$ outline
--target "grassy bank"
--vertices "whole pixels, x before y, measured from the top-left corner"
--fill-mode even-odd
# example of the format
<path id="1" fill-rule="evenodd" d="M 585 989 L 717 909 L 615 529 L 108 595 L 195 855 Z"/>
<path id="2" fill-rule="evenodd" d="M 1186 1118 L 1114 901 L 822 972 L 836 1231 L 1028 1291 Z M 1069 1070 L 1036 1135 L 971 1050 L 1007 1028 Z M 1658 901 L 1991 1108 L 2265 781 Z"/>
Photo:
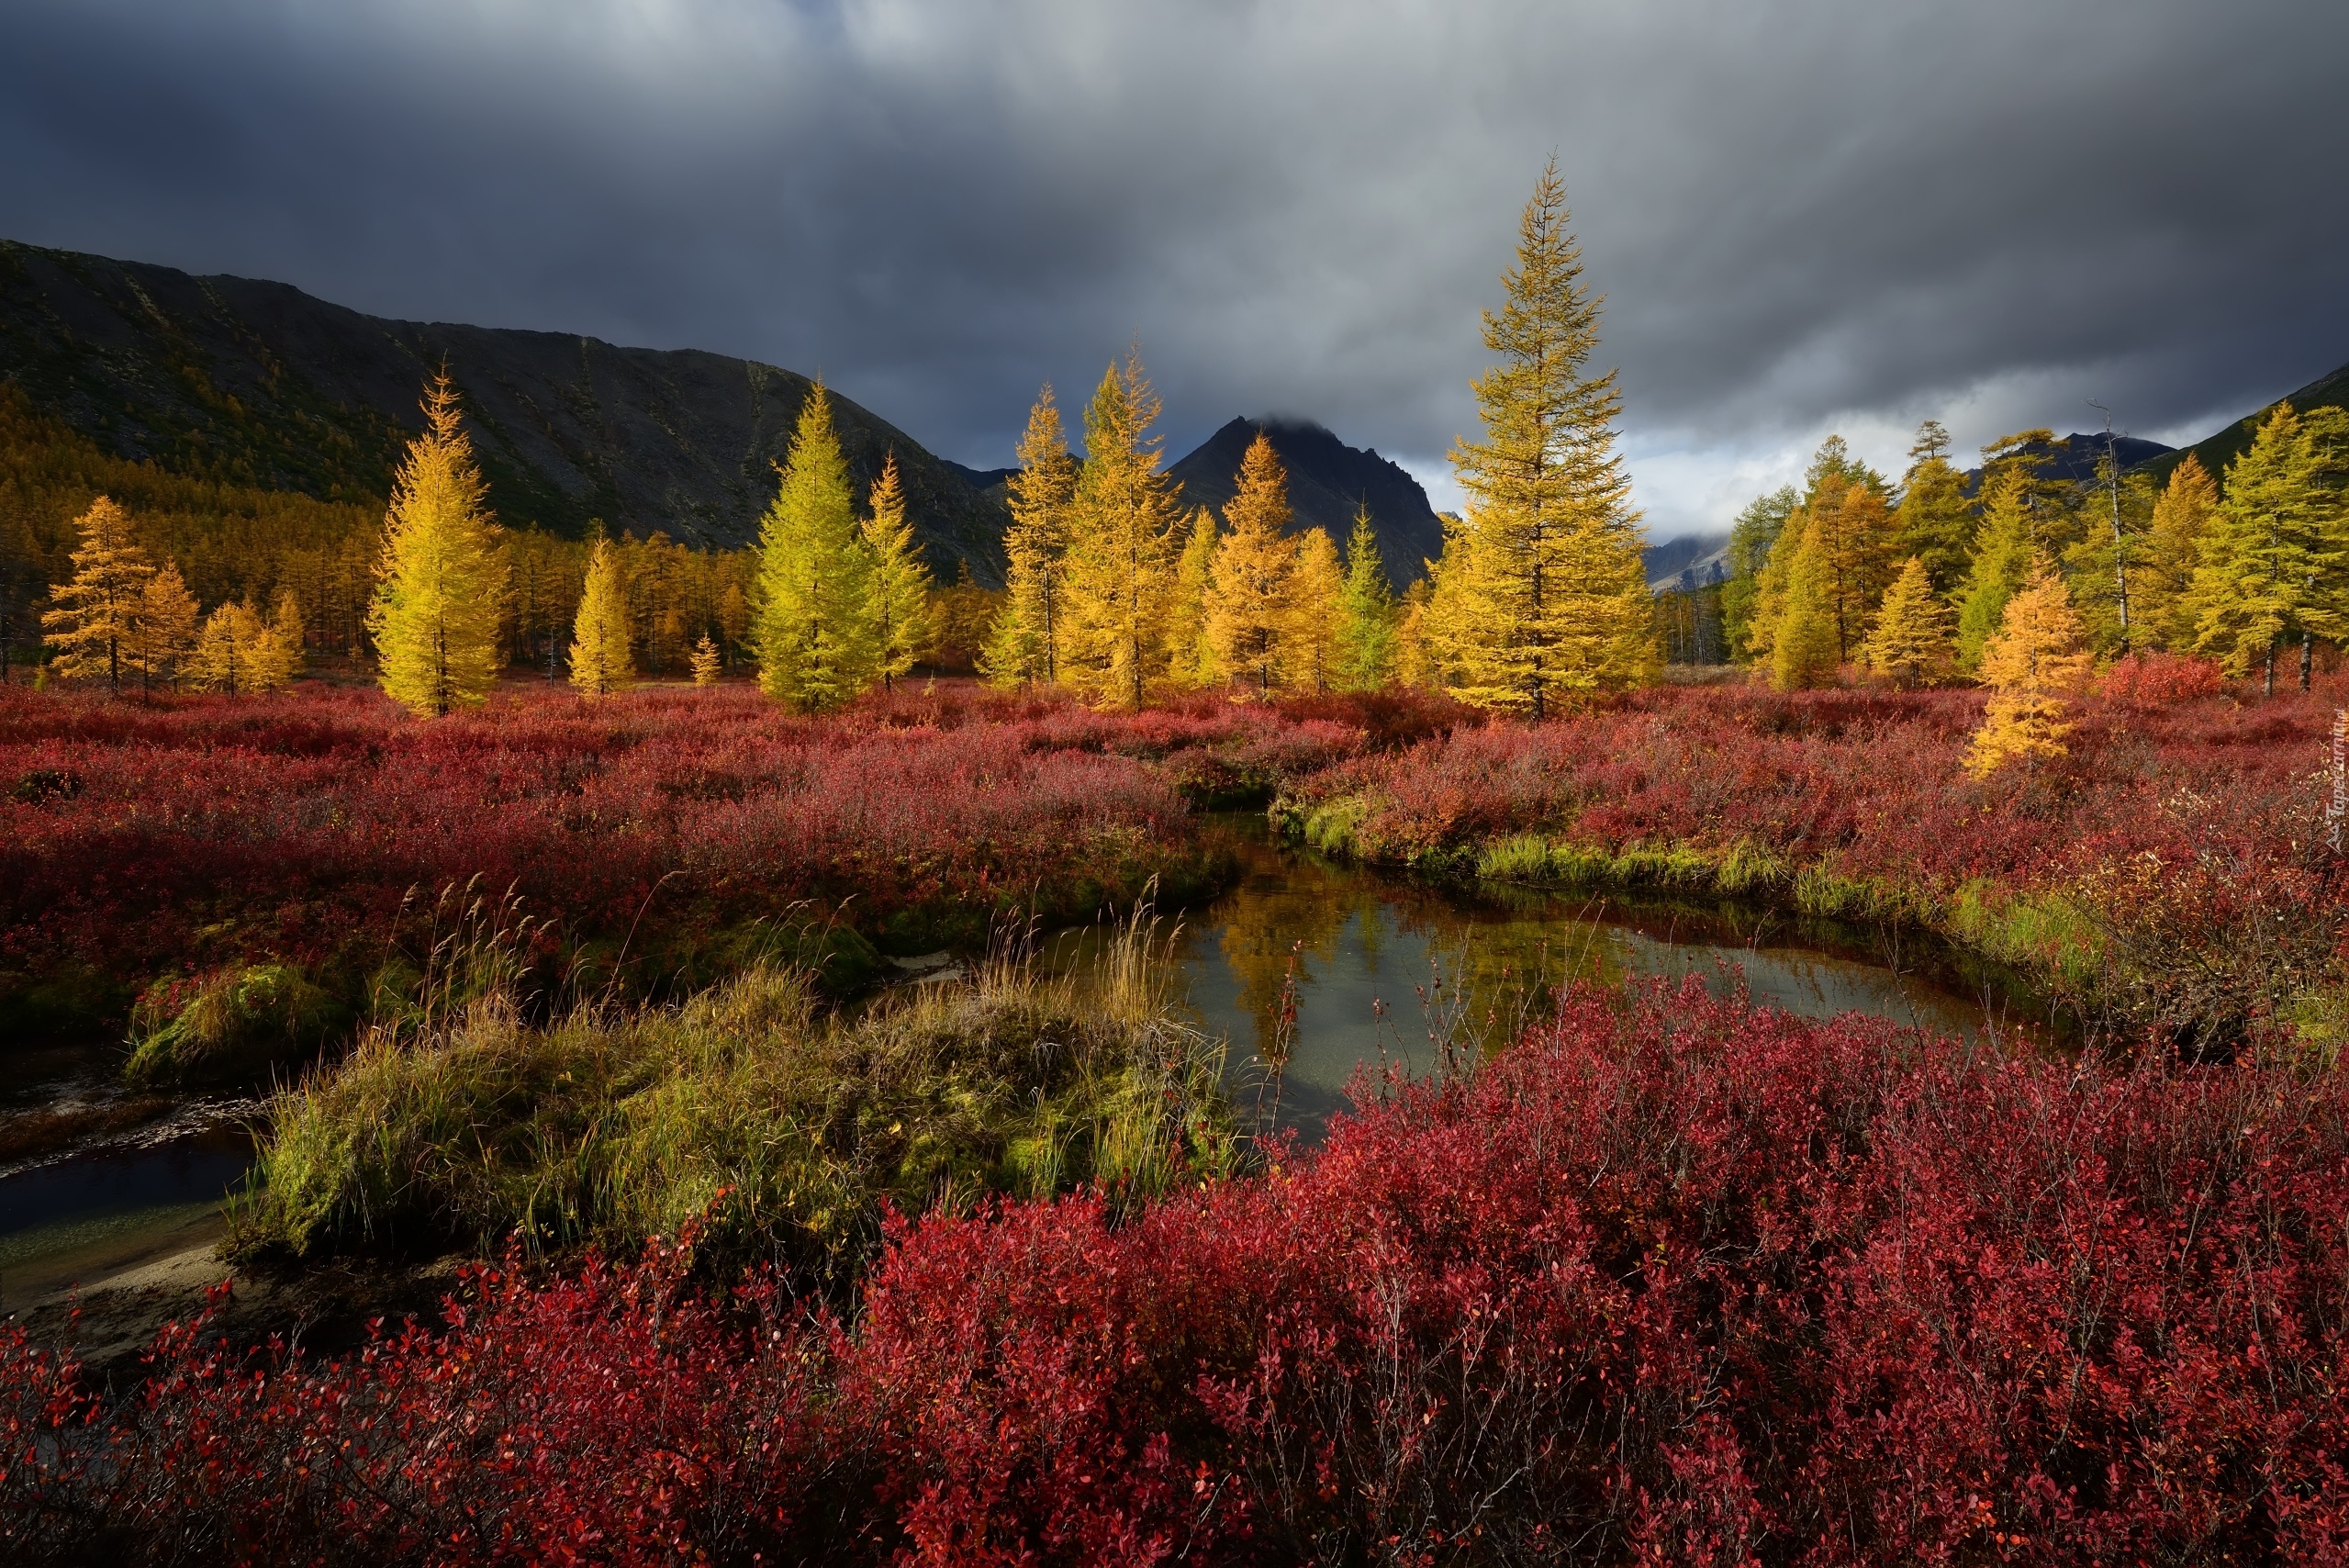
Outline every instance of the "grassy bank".
<path id="1" fill-rule="evenodd" d="M 844 1282 L 879 1245 L 884 1204 L 908 1214 L 966 1210 L 983 1196 L 1046 1197 L 1086 1183 L 1127 1195 L 1160 1192 L 1180 1176 L 1227 1175 L 1243 1153 L 1222 1087 L 1222 1046 L 1181 1021 L 1165 995 L 1146 929 L 1119 935 L 1100 980 L 1083 988 L 999 957 L 962 977 L 899 989 L 848 1016 L 820 1010 L 803 974 L 759 967 L 674 1008 L 583 1007 L 548 1026 L 530 1026 L 502 991 L 415 1031 L 378 1026 L 344 1060 L 275 1098 L 252 1189 L 233 1208 L 230 1250 L 248 1260 L 299 1260 L 336 1251 L 464 1247 L 493 1253 L 511 1236 L 539 1251 L 592 1246 L 621 1253 L 699 1218 L 702 1253 L 728 1264 L 773 1260 L 800 1277 Z"/>

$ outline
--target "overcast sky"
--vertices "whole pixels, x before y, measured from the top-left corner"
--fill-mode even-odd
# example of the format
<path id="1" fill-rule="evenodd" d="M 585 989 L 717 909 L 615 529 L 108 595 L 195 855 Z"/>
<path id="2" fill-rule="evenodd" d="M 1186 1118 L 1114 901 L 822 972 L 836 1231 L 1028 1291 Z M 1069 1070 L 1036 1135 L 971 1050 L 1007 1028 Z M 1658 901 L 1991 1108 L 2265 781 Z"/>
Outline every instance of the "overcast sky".
<path id="1" fill-rule="evenodd" d="M 2349 360 L 2349 6 L 2337 0 L 1595 3 L 1115 4 L 1113 0 L 10 0 L 0 11 L 0 234 L 37 243 L 269 278 L 377 314 L 584 332 L 629 344 L 715 349 L 822 375 L 945 457 L 1003 465 L 1039 382 L 1080 403 L 1112 355 L 1136 340 L 1163 397 L 1170 456 L 1236 414 L 1300 414 L 1406 463 L 1448 503 L 1447 446 L 1474 420 L 1466 381 L 1484 363 L 1477 330 L 1536 174 L 1556 151 L 1626 397 L 1622 439 L 1654 537 L 1718 527 L 1751 494 L 1790 476 L 1830 428 L 1894 473 L 1920 417 L 1940 416 L 1966 448 L 2019 426 L 2088 427 L 2097 397 L 2134 433 L 2180 442 Z"/>

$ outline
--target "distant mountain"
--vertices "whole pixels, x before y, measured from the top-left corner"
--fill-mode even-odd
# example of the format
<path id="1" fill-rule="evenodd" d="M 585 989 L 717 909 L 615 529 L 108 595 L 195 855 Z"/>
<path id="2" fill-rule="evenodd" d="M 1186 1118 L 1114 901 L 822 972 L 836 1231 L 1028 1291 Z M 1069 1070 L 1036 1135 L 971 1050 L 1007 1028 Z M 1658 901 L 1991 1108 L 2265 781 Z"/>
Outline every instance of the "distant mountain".
<path id="1" fill-rule="evenodd" d="M 464 395 L 466 418 L 500 519 L 577 536 L 598 519 L 610 528 L 724 547 L 751 543 L 810 381 L 789 370 L 710 353 L 619 348 L 590 337 L 378 319 L 314 298 L 285 284 L 209 275 L 0 241 L 0 379 L 18 384 L 34 404 L 117 454 L 185 473 L 333 498 L 381 500 L 405 440 L 422 425 L 416 403 L 424 380 L 443 361 Z M 867 484 L 894 450 L 905 479 L 910 514 L 936 569 L 968 561 L 981 580 L 999 580 L 1003 510 L 969 478 L 872 413 L 834 394 L 835 417 L 853 474 Z"/>
<path id="2" fill-rule="evenodd" d="M 1726 563 L 1729 535 L 1726 532 L 1689 535 L 1649 546 L 1643 552 L 1643 567 L 1651 592 L 1689 591 L 1723 583 L 1728 577 Z"/>
<path id="3" fill-rule="evenodd" d="M 2075 432 L 2036 448 L 2048 461 L 2043 471 L 2046 476 L 2077 483 L 2094 480 L 2106 452 L 2107 437 L 2101 432 Z M 2155 442 L 2119 434 L 2110 439 L 2120 469 L 2127 471 L 2171 454 L 2173 449 Z M 1978 467 L 1963 471 L 1968 491 L 1979 485 L 1983 470 Z"/>
<path id="4" fill-rule="evenodd" d="M 2226 466 L 2250 446 L 2253 430 L 2276 406 L 2274 402 L 2185 449 L 2162 454 L 2138 465 L 2160 486 L 2188 452 L 2195 455 L 2214 480 L 2222 478 Z M 2344 365 L 2276 401 L 2289 401 L 2298 411 L 2318 407 L 2349 407 L 2349 365 Z"/>
<path id="5" fill-rule="evenodd" d="M 1423 563 L 1441 554 L 1442 525 L 1422 488 L 1405 469 L 1370 450 L 1354 449 L 1317 423 L 1269 418 L 1261 420 L 1234 419 L 1167 471 L 1183 484 L 1182 501 L 1186 509 L 1204 504 L 1220 512 L 1236 493 L 1236 480 L 1245 452 L 1260 428 L 1286 467 L 1295 532 L 1321 526 L 1341 545 L 1350 532 L 1358 506 L 1367 509 L 1389 578 L 1398 590 L 1424 574 Z"/>

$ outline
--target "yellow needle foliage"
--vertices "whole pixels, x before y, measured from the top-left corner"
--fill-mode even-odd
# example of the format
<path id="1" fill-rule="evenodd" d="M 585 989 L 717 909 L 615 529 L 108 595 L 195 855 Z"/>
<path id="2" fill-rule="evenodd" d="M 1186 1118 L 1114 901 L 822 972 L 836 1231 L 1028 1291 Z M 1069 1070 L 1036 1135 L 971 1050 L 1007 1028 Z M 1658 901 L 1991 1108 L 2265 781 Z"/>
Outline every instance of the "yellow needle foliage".
<path id="1" fill-rule="evenodd" d="M 1214 511 L 1203 506 L 1194 510 L 1186 543 L 1176 566 L 1167 620 L 1166 640 L 1169 683 L 1180 689 L 1199 689 L 1214 685 L 1220 678 L 1220 665 L 1204 626 L 1221 533 Z"/>
<path id="2" fill-rule="evenodd" d="M 1296 618 L 1292 582 L 1299 552 L 1284 532 L 1292 518 L 1283 465 L 1261 430 L 1245 453 L 1235 496 L 1225 510 L 1231 530 L 1217 545 L 1205 604 L 1204 633 L 1218 666 L 1263 695 L 1287 681 L 1290 651 L 1287 645 Z"/>
<path id="3" fill-rule="evenodd" d="M 1885 595 L 1864 652 L 1869 668 L 1905 689 L 1929 684 L 1948 666 L 1953 653 L 1948 608 L 1934 591 L 1928 567 L 1919 556 L 1911 556 Z"/>
<path id="4" fill-rule="evenodd" d="M 1052 387 L 1047 383 L 1040 392 L 1015 454 L 1019 466 L 1006 483 L 1012 522 L 1005 536 L 1007 565 L 1005 599 L 979 660 L 981 674 L 998 689 L 1054 684 L 1059 679 L 1062 651 L 1068 635 L 1065 575 L 1069 521 L 1080 465 L 1068 448 Z"/>
<path id="5" fill-rule="evenodd" d="M 485 701 L 499 666 L 498 635 L 508 583 L 507 566 L 485 502 L 487 492 L 461 425 L 458 398 L 445 370 L 436 376 L 422 403 L 427 430 L 410 443 L 395 482 L 367 625 L 379 654 L 381 684 L 388 695 L 419 716 L 439 716 Z"/>
<path id="6" fill-rule="evenodd" d="M 693 683 L 699 687 L 713 686 L 719 682 L 721 665 L 721 651 L 705 632 L 690 652 L 689 662 Z"/>
<path id="7" fill-rule="evenodd" d="M 1783 581 L 1770 641 L 1772 682 L 1777 689 L 1791 690 L 1835 684 L 1840 662 L 1832 584 L 1826 548 L 1821 540 L 1826 514 L 1799 513 L 1788 524 L 1789 536 L 1782 535 L 1772 563 L 1777 566 L 1784 551 Z"/>
<path id="8" fill-rule="evenodd" d="M 627 597 L 618 554 L 604 539 L 593 544 L 583 593 L 575 620 L 569 655 L 570 682 L 581 696 L 593 699 L 609 695 L 626 688 L 632 677 Z"/>
<path id="9" fill-rule="evenodd" d="M 188 589 L 175 563 L 167 562 L 145 584 L 127 656 L 130 666 L 137 669 L 143 691 L 161 686 L 175 687 L 186 670 L 196 644 L 200 618 L 199 605 Z"/>
<path id="10" fill-rule="evenodd" d="M 1587 376 L 1583 368 L 1598 343 L 1598 304 L 1582 286 L 1582 264 L 1553 159 L 1522 216 L 1516 267 L 1503 274 L 1507 297 L 1501 310 L 1483 315 L 1483 343 L 1501 362 L 1472 383 L 1485 436 L 1458 444 L 1451 457 L 1468 503 L 1459 525 L 1449 528 L 1430 610 L 1437 622 L 1429 640 L 1452 671 L 1454 694 L 1481 706 L 1527 711 L 1538 720 L 1560 696 L 1638 684 L 1651 677 L 1656 660 L 1651 609 L 1642 566 L 1644 537 L 1613 442 L 1612 423 L 1620 404 L 1614 372 Z"/>
<path id="11" fill-rule="evenodd" d="M 819 381 L 803 404 L 781 474 L 781 485 L 763 521 L 755 636 L 764 690 L 804 713 L 832 710 L 854 698 L 878 677 L 878 655 L 871 622 L 871 562 L 855 515 L 851 477 L 829 411 L 828 393 Z"/>
<path id="12" fill-rule="evenodd" d="M 1359 507 L 1345 554 L 1336 650 L 1337 683 L 1342 690 L 1358 691 L 1379 690 L 1393 677 L 1396 664 L 1397 610 L 1367 510 Z"/>
<path id="13" fill-rule="evenodd" d="M 2201 543 L 2188 599 L 2196 617 L 2196 651 L 2219 656 L 2228 675 L 2239 677 L 2263 667 L 2265 691 L 2272 696 L 2278 646 L 2288 639 L 2308 645 L 2315 638 L 2349 642 L 2349 516 L 2341 485 L 2349 464 L 2349 413 L 2321 406 L 2301 417 L 2285 402 L 2257 429 L 2251 446 L 2228 467 L 2224 496 Z M 2308 684 L 2310 660 L 2303 655 L 2301 679 Z"/>
<path id="14" fill-rule="evenodd" d="M 2189 453 L 2174 471 L 2153 507 L 2145 557 L 2131 575 L 2131 608 L 2150 644 L 2176 653 L 2191 649 L 2196 633 L 2190 587 L 2200 561 L 2201 545 L 2220 504 L 2217 487 L 2198 458 Z"/>
<path id="15" fill-rule="evenodd" d="M 930 606 L 934 587 L 907 518 L 901 482 L 892 451 L 886 458 L 882 473 L 870 490 L 870 513 L 862 525 L 862 538 L 870 566 L 870 596 L 867 607 L 880 678 L 885 689 L 893 691 L 895 679 L 906 674 L 934 636 Z"/>
<path id="16" fill-rule="evenodd" d="M 132 535 L 129 516 L 107 497 L 98 496 L 76 521 L 80 539 L 71 556 L 73 577 L 51 588 L 52 608 L 42 614 L 46 643 L 57 651 L 52 666 L 59 678 L 74 680 L 102 680 L 117 691 L 126 672 L 126 651 L 135 638 L 135 623 L 154 570 Z"/>
<path id="17" fill-rule="evenodd" d="M 1340 642 L 1347 627 L 1346 578 L 1336 543 L 1325 530 L 1315 526 L 1298 537 L 1290 588 L 1292 618 L 1287 638 L 1289 666 L 1293 683 L 1325 693 L 1340 681 Z"/>
<path id="18" fill-rule="evenodd" d="M 1965 767 L 1981 778 L 2013 762 L 2056 758 L 2067 755 L 2063 741 L 2073 726 L 2062 720 L 2069 706 L 2064 699 L 2086 688 L 2092 673 L 2093 656 L 2086 648 L 2085 629 L 2061 577 L 2041 557 L 2023 588 L 2008 600 L 1998 629 L 1985 644 L 1979 666 L 1980 678 L 1995 691 L 1968 751 Z"/>
<path id="19" fill-rule="evenodd" d="M 229 601 L 217 608 L 205 622 L 193 655 L 193 683 L 201 689 L 232 695 L 251 695 L 275 689 L 288 683 L 297 666 L 299 649 L 286 647 L 276 628 L 270 626 L 249 602 Z"/>
<path id="20" fill-rule="evenodd" d="M 1150 431 L 1160 408 L 1136 353 L 1109 367 L 1085 415 L 1085 457 L 1071 496 L 1066 556 L 1068 633 L 1060 677 L 1096 707 L 1138 709 L 1164 666 L 1164 612 L 1180 487 L 1158 472 L 1161 455 Z"/>

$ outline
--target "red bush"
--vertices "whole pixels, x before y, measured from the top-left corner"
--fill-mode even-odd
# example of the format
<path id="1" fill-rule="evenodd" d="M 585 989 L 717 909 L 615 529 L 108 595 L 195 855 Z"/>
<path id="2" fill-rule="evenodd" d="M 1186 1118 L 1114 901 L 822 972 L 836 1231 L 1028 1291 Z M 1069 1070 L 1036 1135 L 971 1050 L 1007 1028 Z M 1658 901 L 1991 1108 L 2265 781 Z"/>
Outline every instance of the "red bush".
<path id="1" fill-rule="evenodd" d="M 2099 686 L 2100 694 L 2109 700 L 2143 708 L 2219 694 L 2222 673 L 2213 661 L 2157 652 L 2138 652 L 2111 665 Z"/>
<path id="2" fill-rule="evenodd" d="M 69 1379 L 11 1349 L 12 1468 L 0 1481 L 12 1542 L 61 1522 L 191 1560 L 744 1559 L 752 1549 L 837 1560 L 949 1562 L 2338 1562 L 2347 1553 L 2349 1101 L 2338 1078 L 2262 1067 L 2131 1070 L 1964 1050 L 1853 1016 L 1825 1025 L 1711 999 L 1695 985 L 1622 1000 L 1584 992 L 1469 1082 L 1383 1085 L 1323 1148 L 1264 1177 L 1193 1193 L 1114 1226 L 1098 1201 L 1015 1206 L 899 1227 L 855 1324 L 791 1326 L 765 1287 L 722 1308 L 680 1290 L 673 1259 L 535 1287 L 487 1274 L 468 1314 L 340 1364 L 226 1361 L 185 1332 L 167 1337 L 148 1391 L 107 1416 L 75 1402 Z"/>

